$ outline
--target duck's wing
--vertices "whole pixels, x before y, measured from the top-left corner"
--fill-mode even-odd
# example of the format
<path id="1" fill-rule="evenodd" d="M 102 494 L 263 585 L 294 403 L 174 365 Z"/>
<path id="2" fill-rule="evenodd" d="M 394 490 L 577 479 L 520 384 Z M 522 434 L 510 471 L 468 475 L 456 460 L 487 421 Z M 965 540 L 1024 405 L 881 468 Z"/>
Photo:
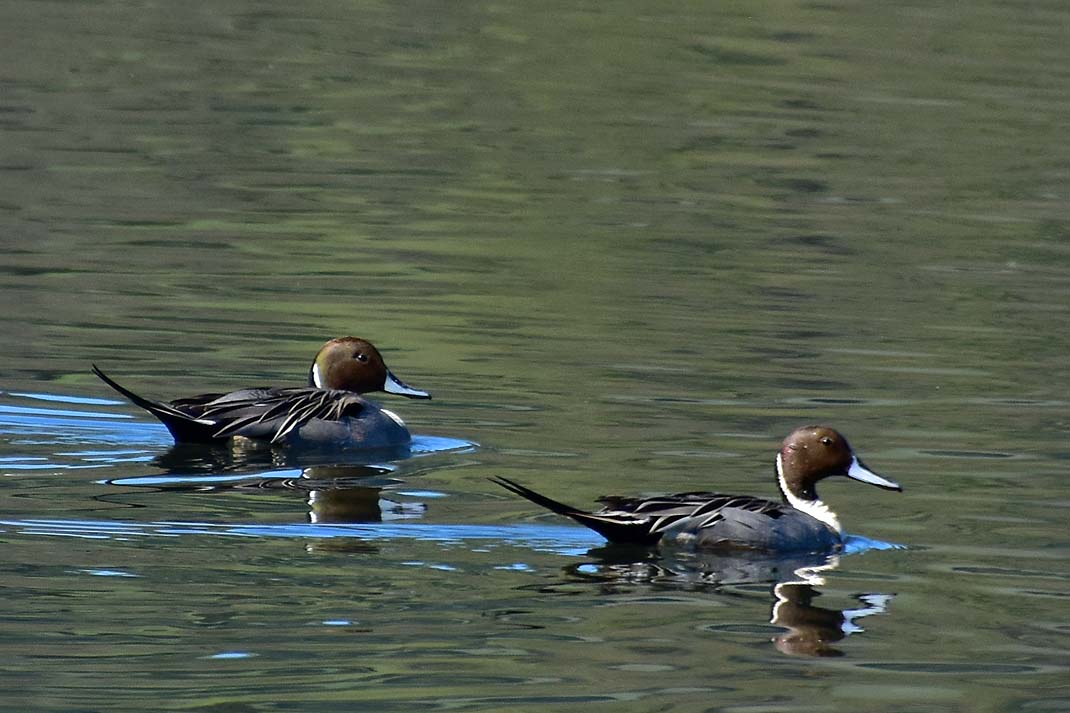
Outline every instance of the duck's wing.
<path id="1" fill-rule="evenodd" d="M 209 393 L 175 399 L 169 402 L 171 406 L 193 415 L 200 415 L 207 409 L 221 404 L 229 400 L 242 401 L 254 400 L 260 398 L 270 398 L 271 394 L 279 390 L 265 387 L 249 388 L 227 393 Z"/>
<path id="2" fill-rule="evenodd" d="M 204 405 L 200 418 L 214 421 L 218 426 L 215 437 L 241 436 L 278 442 L 313 419 L 335 421 L 357 415 L 367 404 L 358 394 L 350 391 L 302 387 L 281 389 L 251 389 L 224 395 Z"/>
<path id="3" fill-rule="evenodd" d="M 758 516 L 778 518 L 784 514 L 784 506 L 780 503 L 752 496 L 697 491 L 649 498 L 637 498 L 610 496 L 599 499 L 606 507 L 594 514 L 603 517 L 636 519 L 642 518 L 655 538 L 659 538 L 667 529 L 696 531 L 715 526 L 723 520 L 726 512 L 743 511 Z"/>

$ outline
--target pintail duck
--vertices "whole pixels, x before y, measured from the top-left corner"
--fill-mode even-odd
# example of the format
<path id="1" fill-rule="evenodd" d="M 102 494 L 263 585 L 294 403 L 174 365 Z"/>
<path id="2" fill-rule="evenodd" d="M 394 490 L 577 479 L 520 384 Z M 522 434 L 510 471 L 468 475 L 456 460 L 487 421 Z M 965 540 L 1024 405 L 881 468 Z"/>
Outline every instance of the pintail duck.
<path id="1" fill-rule="evenodd" d="M 307 386 L 291 388 L 247 388 L 223 394 L 215 393 L 182 398 L 166 403 L 141 397 L 115 382 L 93 364 L 93 372 L 106 383 L 136 405 L 146 410 L 163 423 L 178 443 L 222 443 L 235 436 L 271 444 L 373 448 L 387 448 L 407 445 L 412 440 L 409 432 L 399 417 L 360 396 L 366 393 L 380 391 L 417 399 L 431 399 L 430 394 L 410 387 L 391 373 L 377 349 L 368 341 L 353 337 L 341 337 L 329 341 L 321 347 L 309 369 Z"/>
<path id="2" fill-rule="evenodd" d="M 610 496 L 599 499 L 606 506 L 592 513 L 554 500 L 504 477 L 492 478 L 497 484 L 543 507 L 572 519 L 604 536 L 609 542 L 642 545 L 660 544 L 703 549 L 741 549 L 773 552 L 832 551 L 840 549 L 843 542 L 842 528 L 836 514 L 817 496 L 816 482 L 831 476 L 843 476 L 888 490 L 901 491 L 901 487 L 866 468 L 840 433 L 826 426 L 805 426 L 795 430 L 784 440 L 776 459 L 776 476 L 782 498 L 780 502 L 747 495 L 731 495 L 712 492 L 691 492 L 648 498 Z"/>

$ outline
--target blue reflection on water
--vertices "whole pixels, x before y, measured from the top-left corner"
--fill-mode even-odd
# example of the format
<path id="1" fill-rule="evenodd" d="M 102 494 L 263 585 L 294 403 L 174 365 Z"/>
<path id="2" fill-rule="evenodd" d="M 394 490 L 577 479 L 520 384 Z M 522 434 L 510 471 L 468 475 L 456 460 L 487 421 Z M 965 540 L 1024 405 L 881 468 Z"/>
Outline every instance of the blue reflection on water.
<path id="1" fill-rule="evenodd" d="M 139 421 L 129 414 L 84 410 L 45 408 L 0 404 L 0 435 L 12 437 L 12 442 L 26 445 L 103 444 L 125 447 L 127 455 L 131 445 L 157 447 L 170 445 L 170 435 L 162 424 Z M 5 395 L 62 403 L 98 405 L 116 402 L 57 395 L 10 393 Z M 96 451 L 95 455 L 104 456 L 106 452 Z M 60 463 L 57 468 L 72 467 Z"/>
<path id="2" fill-rule="evenodd" d="M 429 454 L 453 451 L 459 451 L 463 452 L 473 450 L 477 447 L 475 443 L 459 439 L 418 434 L 414 434 L 410 448 L 413 455 Z"/>
<path id="3" fill-rule="evenodd" d="M 844 534 L 844 543 L 843 554 L 859 554 L 866 551 L 873 550 L 902 550 L 909 549 L 904 545 L 871 539 L 866 537 L 857 535 Z"/>
<path id="4" fill-rule="evenodd" d="M 0 526 L 11 528 L 22 534 L 66 536 L 95 539 L 150 537 L 219 536 L 230 537 L 305 538 L 325 539 L 336 538 L 355 538 L 368 541 L 400 539 L 410 539 L 443 543 L 500 543 L 569 555 L 584 555 L 590 548 L 606 544 L 601 536 L 588 529 L 563 525 L 520 524 L 512 525 L 458 525 L 417 523 L 291 524 L 229 524 L 198 522 L 177 522 L 123 523 L 106 521 L 41 519 L 0 520 Z M 857 554 L 870 550 L 902 549 L 901 545 L 851 535 L 847 539 L 844 554 Z"/>
<path id="5" fill-rule="evenodd" d="M 122 405 L 125 401 L 110 399 L 84 397 L 80 397 L 65 395 L 58 395 L 30 392 L 9 392 L 9 395 L 19 397 L 52 402 L 94 405 Z M 123 418 L 130 418 L 130 416 L 124 415 L 108 416 L 110 417 Z"/>
<path id="6" fill-rule="evenodd" d="M 93 569 L 85 569 L 77 571 L 94 576 L 113 577 L 135 578 L 141 576 L 136 574 L 119 570 Z"/>
<path id="7" fill-rule="evenodd" d="M 81 520 L 35 519 L 2 519 L 0 526 L 13 529 L 22 534 L 69 536 L 95 539 L 110 538 L 205 536 L 295 538 L 356 538 L 365 540 L 412 539 L 445 543 L 480 541 L 498 542 L 569 554 L 581 554 L 605 541 L 598 534 L 584 528 L 546 525 L 465 525 L 369 523 L 320 525 L 303 523 L 293 524 L 230 524 L 162 521 L 145 523 Z"/>
<path id="8" fill-rule="evenodd" d="M 216 474 L 204 476 L 188 475 L 168 475 L 138 476 L 101 481 L 108 484 L 130 486 L 156 486 L 182 484 L 222 484 L 248 481 L 253 477 L 259 480 L 278 478 L 296 478 L 301 477 L 303 471 L 298 468 L 258 471 L 254 473 L 241 473 L 234 475 L 228 475 Z"/>
<path id="9" fill-rule="evenodd" d="M 124 414 L 114 414 L 84 411 L 79 411 L 30 407 L 25 407 L 0 405 L 0 413 L 7 414 L 15 414 L 31 416 L 60 417 L 68 417 L 102 419 L 131 419 L 132 416 Z"/>
<path id="10" fill-rule="evenodd" d="M 221 660 L 242 659 L 254 657 L 256 654 L 251 652 L 237 651 L 231 651 L 227 652 L 223 652 L 205 657 L 203 658 Z"/>

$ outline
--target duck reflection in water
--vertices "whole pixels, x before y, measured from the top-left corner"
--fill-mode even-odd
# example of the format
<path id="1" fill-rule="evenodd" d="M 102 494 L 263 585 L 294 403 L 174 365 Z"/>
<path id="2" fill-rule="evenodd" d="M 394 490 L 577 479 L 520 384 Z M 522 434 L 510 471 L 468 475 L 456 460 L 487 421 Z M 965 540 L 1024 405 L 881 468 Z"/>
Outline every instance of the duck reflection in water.
<path id="1" fill-rule="evenodd" d="M 152 459 L 152 465 L 174 476 L 206 474 L 247 474 L 252 478 L 259 472 L 285 468 L 298 469 L 326 466 L 350 467 L 394 470 L 394 466 L 389 464 L 405 459 L 410 455 L 408 447 L 400 448 L 369 449 L 347 452 L 343 463 L 335 451 L 306 449 L 297 453 L 285 449 L 273 448 L 239 442 L 226 445 L 177 444 Z"/>
<path id="2" fill-rule="evenodd" d="M 774 585 L 773 592 L 777 600 L 772 609 L 771 623 L 786 628 L 786 632 L 773 637 L 774 646 L 784 654 L 824 657 L 844 656 L 844 652 L 830 645 L 852 634 L 864 631 L 855 621 L 866 616 L 885 613 L 888 603 L 895 595 L 874 593 L 854 595 L 863 606 L 840 610 L 813 606 L 813 600 L 821 594 L 812 583 L 800 582 L 786 582 Z"/>
<path id="3" fill-rule="evenodd" d="M 838 568 L 841 555 L 815 553 L 778 556 L 755 553 L 734 553 L 654 551 L 648 548 L 611 545 L 589 551 L 587 561 L 566 566 L 563 571 L 569 580 L 597 583 L 603 594 L 612 595 L 643 586 L 658 591 L 714 591 L 727 594 L 738 594 L 741 586 L 771 583 L 772 602 L 770 623 L 785 630 L 771 638 L 776 650 L 788 655 L 824 657 L 844 656 L 844 652 L 832 645 L 852 634 L 864 631 L 856 622 L 863 617 L 885 613 L 893 594 L 868 593 L 853 595 L 862 606 L 840 609 L 833 609 L 816 606 L 814 600 L 821 595 L 819 588 L 825 584 L 824 574 Z"/>
<path id="4" fill-rule="evenodd" d="M 178 445 L 154 459 L 153 464 L 166 472 L 158 475 L 107 480 L 110 485 L 149 488 L 164 492 L 225 492 L 264 493 L 294 491 L 306 494 L 309 522 L 313 524 L 348 524 L 371 523 L 421 517 L 427 506 L 417 502 L 399 502 L 383 497 L 383 491 L 404 482 L 395 476 L 398 466 L 373 462 L 337 464 L 325 453 L 323 463 L 309 465 L 309 453 L 303 453 L 300 460 L 304 467 L 296 466 L 287 453 L 276 449 L 253 449 L 241 451 L 230 448 L 210 448 Z M 368 451 L 365 455 L 370 462 L 378 454 Z"/>

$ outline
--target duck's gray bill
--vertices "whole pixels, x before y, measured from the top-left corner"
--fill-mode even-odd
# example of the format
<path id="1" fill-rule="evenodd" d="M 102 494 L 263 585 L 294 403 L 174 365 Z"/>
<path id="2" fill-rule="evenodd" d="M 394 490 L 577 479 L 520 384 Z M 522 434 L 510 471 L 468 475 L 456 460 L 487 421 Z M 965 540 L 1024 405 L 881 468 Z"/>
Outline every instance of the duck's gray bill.
<path id="1" fill-rule="evenodd" d="M 857 481 L 873 485 L 885 489 L 897 491 L 902 491 L 901 486 L 896 483 L 886 479 L 865 467 L 857 457 L 853 457 L 846 476 Z"/>
<path id="2" fill-rule="evenodd" d="M 411 398 L 418 399 L 430 399 L 431 395 L 427 392 L 419 390 L 409 386 L 398 379 L 388 370 L 383 389 L 386 392 Z"/>

